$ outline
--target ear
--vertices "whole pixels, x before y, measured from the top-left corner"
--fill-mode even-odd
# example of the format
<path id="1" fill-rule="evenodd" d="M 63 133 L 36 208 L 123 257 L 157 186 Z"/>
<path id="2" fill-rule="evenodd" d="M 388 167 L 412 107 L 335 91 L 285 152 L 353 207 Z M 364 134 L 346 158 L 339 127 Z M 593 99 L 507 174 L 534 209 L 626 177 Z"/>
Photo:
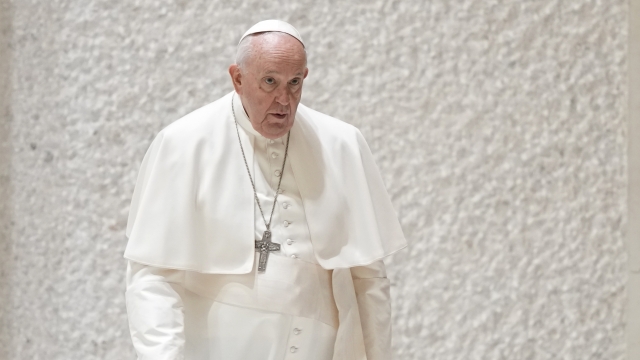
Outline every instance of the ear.
<path id="1" fill-rule="evenodd" d="M 229 68 L 229 73 L 235 90 L 240 96 L 242 93 L 242 75 L 240 69 L 237 64 L 232 64 Z"/>
<path id="2" fill-rule="evenodd" d="M 307 79 L 306 78 L 308 75 L 308 68 L 305 68 L 303 79 Z"/>

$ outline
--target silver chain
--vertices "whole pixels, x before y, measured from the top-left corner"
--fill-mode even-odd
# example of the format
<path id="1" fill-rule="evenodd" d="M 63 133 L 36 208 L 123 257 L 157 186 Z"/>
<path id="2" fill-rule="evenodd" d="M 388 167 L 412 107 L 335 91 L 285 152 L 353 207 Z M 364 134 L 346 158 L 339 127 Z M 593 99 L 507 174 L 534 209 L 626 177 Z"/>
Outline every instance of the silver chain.
<path id="1" fill-rule="evenodd" d="M 231 103 L 232 107 L 232 110 L 240 147 L 249 178 L 253 189 L 254 195 L 255 200 L 258 206 L 260 211 L 267 230 L 270 230 L 270 226 L 273 218 L 273 214 L 276 206 L 277 200 L 280 190 L 281 182 L 284 174 L 284 170 L 288 152 L 289 141 L 290 135 L 290 131 L 288 132 L 284 158 L 281 169 L 277 188 L 271 213 L 269 218 L 269 222 L 267 222 L 257 194 L 256 187 L 249 168 L 243 148 L 239 132 L 237 119 L 236 118 L 234 105 L 233 100 L 234 96 L 232 95 Z"/>

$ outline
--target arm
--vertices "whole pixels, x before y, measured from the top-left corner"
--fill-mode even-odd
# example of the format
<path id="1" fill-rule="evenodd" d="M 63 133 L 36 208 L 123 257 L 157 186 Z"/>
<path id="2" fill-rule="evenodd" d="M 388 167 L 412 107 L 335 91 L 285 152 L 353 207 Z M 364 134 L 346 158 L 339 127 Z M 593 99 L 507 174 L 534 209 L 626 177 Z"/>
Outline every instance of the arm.
<path id="1" fill-rule="evenodd" d="M 129 261 L 127 268 L 127 284 L 125 296 L 131 336 L 139 360 L 181 360 L 185 357 L 183 353 L 184 343 L 184 323 L 183 304 L 181 296 L 183 291 L 184 271 L 152 267 Z"/>
<path id="2" fill-rule="evenodd" d="M 386 275 L 385 265 L 381 259 L 369 265 L 350 268 L 353 280 L 361 321 L 367 360 L 388 360 L 392 358 L 391 353 L 391 315 L 390 292 L 390 282 Z"/>

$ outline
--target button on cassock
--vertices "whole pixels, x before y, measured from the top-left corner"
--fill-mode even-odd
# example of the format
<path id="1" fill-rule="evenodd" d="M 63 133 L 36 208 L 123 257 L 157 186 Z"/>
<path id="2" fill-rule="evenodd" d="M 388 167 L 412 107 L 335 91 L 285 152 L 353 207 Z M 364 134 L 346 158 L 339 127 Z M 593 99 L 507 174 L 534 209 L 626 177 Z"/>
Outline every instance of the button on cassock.
<path id="1" fill-rule="evenodd" d="M 294 346 L 293 346 L 291 347 L 290 348 L 290 352 L 293 353 L 297 352 L 298 348 Z"/>
<path id="2" fill-rule="evenodd" d="M 275 170 L 274 173 L 275 176 L 278 177 L 281 175 L 280 170 Z"/>
<path id="3" fill-rule="evenodd" d="M 287 239 L 286 243 L 288 244 L 286 245 L 291 245 L 295 242 L 291 239 Z"/>
<path id="4" fill-rule="evenodd" d="M 299 335 L 302 331 L 303 330 L 299 328 L 295 328 L 294 327 L 293 332 L 295 335 Z"/>
<path id="5" fill-rule="evenodd" d="M 287 227 L 291 224 L 289 221 L 285 220 L 283 223 L 284 226 Z"/>

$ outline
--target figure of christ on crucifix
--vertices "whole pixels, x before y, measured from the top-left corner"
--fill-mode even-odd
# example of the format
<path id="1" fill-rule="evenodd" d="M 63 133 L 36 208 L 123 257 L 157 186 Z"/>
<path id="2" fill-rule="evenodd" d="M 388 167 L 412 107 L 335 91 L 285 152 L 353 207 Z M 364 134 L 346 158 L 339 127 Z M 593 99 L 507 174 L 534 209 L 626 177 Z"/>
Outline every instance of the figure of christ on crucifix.
<path id="1" fill-rule="evenodd" d="M 258 271 L 263 273 L 266 269 L 266 265 L 269 257 L 269 252 L 274 251 L 280 251 L 280 244 L 275 243 L 271 242 L 271 232 L 267 229 L 263 234 L 262 240 L 255 240 L 255 248 L 259 250 L 260 253 Z"/>

